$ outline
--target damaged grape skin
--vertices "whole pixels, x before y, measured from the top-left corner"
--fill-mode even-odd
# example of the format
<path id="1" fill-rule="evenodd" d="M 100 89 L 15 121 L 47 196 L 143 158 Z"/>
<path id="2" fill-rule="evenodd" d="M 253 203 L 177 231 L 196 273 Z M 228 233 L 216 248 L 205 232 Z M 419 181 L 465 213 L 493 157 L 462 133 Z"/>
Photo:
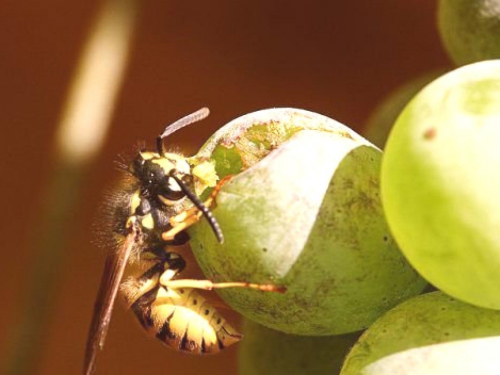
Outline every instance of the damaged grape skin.
<path id="1" fill-rule="evenodd" d="M 198 156 L 212 157 L 220 177 L 230 174 L 235 175 L 220 191 L 213 211 L 227 239 L 222 246 L 217 243 L 207 224 L 203 220 L 189 230 L 192 249 L 206 277 L 215 281 L 243 281 L 281 285 L 288 289 L 284 294 L 231 289 L 218 291 L 225 301 L 244 316 L 268 327 L 288 333 L 303 335 L 336 335 L 364 329 L 383 313 L 405 299 L 420 293 L 426 284 L 407 263 L 392 239 L 384 219 L 379 194 L 380 150 L 348 128 L 329 118 L 310 112 L 292 109 L 271 109 L 247 115 L 233 121 L 217 132 L 201 150 Z"/>

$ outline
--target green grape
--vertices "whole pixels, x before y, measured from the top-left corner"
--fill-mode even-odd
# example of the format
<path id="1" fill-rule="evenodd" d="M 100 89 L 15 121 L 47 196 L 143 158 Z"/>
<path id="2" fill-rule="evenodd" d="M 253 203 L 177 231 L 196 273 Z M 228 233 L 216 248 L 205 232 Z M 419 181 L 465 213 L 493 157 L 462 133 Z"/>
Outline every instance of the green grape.
<path id="1" fill-rule="evenodd" d="M 380 148 L 384 148 L 387 138 L 392 127 L 400 113 L 408 103 L 423 87 L 443 73 L 443 70 L 430 72 L 417 77 L 409 81 L 392 92 L 380 103 L 377 106 L 369 118 L 362 134 L 371 142 Z"/>
<path id="2" fill-rule="evenodd" d="M 425 283 L 407 263 L 392 239 L 385 221 L 379 195 L 380 150 L 346 127 L 321 115 L 295 109 L 271 109 L 243 116 L 222 128 L 199 153 L 214 160 L 220 175 L 244 169 L 225 184 L 219 194 L 213 211 L 225 236 L 225 244 L 219 245 L 204 220 L 190 229 L 192 248 L 205 275 L 217 281 L 244 281 L 285 286 L 288 290 L 283 294 L 240 289 L 225 289 L 218 292 L 230 306 L 245 316 L 271 328 L 292 334 L 311 335 L 329 335 L 353 332 L 365 328 L 383 313 L 403 300 L 421 292 Z"/>
<path id="3" fill-rule="evenodd" d="M 500 60 L 473 64 L 456 70 L 438 79 L 422 90 L 402 112 L 388 140 L 382 168 L 382 197 L 387 219 L 394 236 L 410 263 L 429 281 L 440 289 L 457 298 L 480 306 L 500 309 L 500 130 Z"/>
<path id="4" fill-rule="evenodd" d="M 341 375 L 469 375 L 474 374 L 495 375 L 500 373 L 500 359 L 498 352 L 500 341 L 500 312 L 470 305 L 454 299 L 441 292 L 432 292 L 406 301 L 381 317 L 364 333 L 349 353 L 342 368 Z"/>
<path id="5" fill-rule="evenodd" d="M 484 60 L 500 58 L 500 0 L 440 0 L 438 8 L 438 28 L 444 45 L 453 61 L 458 65 L 463 65 Z"/>
<path id="6" fill-rule="evenodd" d="M 263 375 L 267 374 L 278 375 L 333 375 L 339 372 L 343 361 L 349 350 L 359 337 L 359 333 L 336 336 L 297 336 L 287 334 L 267 328 L 249 320 L 245 320 L 243 328 L 244 339 L 238 349 L 238 375 Z"/>

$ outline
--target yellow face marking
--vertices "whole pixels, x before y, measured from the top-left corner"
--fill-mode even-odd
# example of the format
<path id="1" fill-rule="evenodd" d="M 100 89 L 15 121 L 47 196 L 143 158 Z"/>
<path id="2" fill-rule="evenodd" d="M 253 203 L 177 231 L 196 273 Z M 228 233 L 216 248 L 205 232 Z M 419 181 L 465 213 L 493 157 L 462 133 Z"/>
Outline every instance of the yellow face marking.
<path id="1" fill-rule="evenodd" d="M 165 153 L 165 158 L 169 160 L 175 167 L 176 170 L 183 174 L 191 174 L 191 166 L 187 161 L 187 160 L 184 156 L 173 153 Z"/>
<path id="2" fill-rule="evenodd" d="M 146 152 L 140 152 L 141 157 L 145 160 L 150 160 L 156 158 L 160 158 L 160 155 L 158 153 L 154 152 L 144 151 Z"/>
<path id="3" fill-rule="evenodd" d="M 135 214 L 135 213 L 141 202 L 140 194 L 140 190 L 138 190 L 132 194 L 130 201 L 130 213 L 131 215 Z"/>
<path id="4" fill-rule="evenodd" d="M 173 178 L 169 177 L 168 180 L 168 186 L 171 191 L 175 191 L 180 192 L 181 190 L 180 186 L 179 185 Z"/>
<path id="5" fill-rule="evenodd" d="M 173 201 L 168 199 L 161 195 L 159 195 L 157 196 L 160 201 L 167 206 L 174 206 L 182 202 L 185 198 L 186 197 L 184 197 L 179 200 Z"/>
<path id="6" fill-rule="evenodd" d="M 145 217 L 141 220 L 141 224 L 144 228 L 152 230 L 153 229 L 155 225 L 154 220 L 151 214 L 148 214 L 144 216 Z"/>
<path id="7" fill-rule="evenodd" d="M 191 174 L 191 168 L 190 166 L 185 159 L 183 159 L 176 162 L 176 168 L 180 173 L 185 174 Z"/>
<path id="8" fill-rule="evenodd" d="M 158 159 L 154 159 L 152 162 L 160 166 L 160 167 L 166 172 L 164 173 L 168 175 L 172 169 L 176 169 L 176 167 L 171 161 L 166 158 L 156 158 Z"/>
<path id="9" fill-rule="evenodd" d="M 186 159 L 184 156 L 173 152 L 168 152 L 163 155 L 174 162 L 176 162 L 181 161 Z"/>

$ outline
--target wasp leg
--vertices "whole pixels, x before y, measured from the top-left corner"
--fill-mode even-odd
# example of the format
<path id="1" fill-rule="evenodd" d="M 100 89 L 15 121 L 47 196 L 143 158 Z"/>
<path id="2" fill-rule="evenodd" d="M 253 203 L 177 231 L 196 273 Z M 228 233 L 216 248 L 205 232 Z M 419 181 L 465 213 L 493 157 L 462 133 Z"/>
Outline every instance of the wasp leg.
<path id="1" fill-rule="evenodd" d="M 162 234 L 162 239 L 165 241 L 170 241 L 174 240 L 175 236 L 189 227 L 199 221 L 199 219 L 201 215 L 201 212 L 200 215 L 194 215 L 187 218 L 182 222 L 177 224 L 171 229 L 163 233 Z"/>
<path id="2" fill-rule="evenodd" d="M 196 223 L 202 216 L 202 212 L 196 207 L 192 207 L 182 212 L 177 215 L 170 218 L 170 223 L 173 228 L 166 232 L 162 234 L 163 240 L 168 241 L 172 239 L 178 233 L 186 229 L 190 226 Z M 207 200 L 203 203 L 206 207 L 210 207 L 214 202 L 217 195 L 221 189 L 224 184 L 230 180 L 233 176 L 226 176 L 217 183 Z"/>
<path id="3" fill-rule="evenodd" d="M 286 288 L 282 286 L 278 286 L 270 284 L 259 284 L 244 282 L 227 282 L 215 283 L 209 280 L 182 279 L 174 280 L 170 280 L 173 276 L 166 271 L 160 278 L 159 282 L 164 287 L 168 289 L 180 289 L 184 288 L 210 290 L 214 289 L 233 288 L 248 288 L 258 290 L 282 293 L 286 291 Z"/>
<path id="4" fill-rule="evenodd" d="M 198 218 L 201 217 L 201 212 L 195 207 L 186 210 L 171 218 L 170 221 L 173 226 L 175 223 L 179 223 L 183 222 L 191 216 L 196 215 Z M 214 202 L 216 197 L 225 183 L 226 183 L 234 176 L 230 175 L 221 179 L 214 188 L 210 195 L 203 203 L 206 207 L 210 207 Z"/>
<path id="5" fill-rule="evenodd" d="M 165 252 L 164 249 L 154 248 L 150 248 L 149 251 L 150 255 L 157 254 L 155 258 L 147 259 L 154 264 L 139 276 L 131 276 L 126 278 L 120 285 L 120 289 L 129 307 L 131 307 L 141 296 L 145 295 L 154 289 L 158 289 L 160 276 L 165 273 L 173 273 L 172 277 L 185 268 L 186 264 L 185 260 L 178 253 Z"/>
<path id="6" fill-rule="evenodd" d="M 264 291 L 268 291 L 282 293 L 286 291 L 286 287 L 269 284 L 261 284 L 245 282 L 225 282 L 215 283 L 210 280 L 184 279 L 177 279 L 173 280 L 176 275 L 183 271 L 186 265 L 185 261 L 179 254 L 171 252 L 173 253 L 169 253 L 170 258 L 168 267 L 161 275 L 158 283 L 167 289 L 180 289 L 184 288 L 189 289 L 200 289 L 207 290 L 229 288 L 246 288 Z"/>

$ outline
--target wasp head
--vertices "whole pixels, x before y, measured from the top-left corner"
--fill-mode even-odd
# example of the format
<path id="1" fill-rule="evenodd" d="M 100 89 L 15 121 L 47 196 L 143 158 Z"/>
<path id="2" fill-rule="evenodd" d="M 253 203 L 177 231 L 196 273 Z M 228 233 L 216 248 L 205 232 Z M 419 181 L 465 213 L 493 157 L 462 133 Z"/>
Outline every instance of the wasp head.
<path id="1" fill-rule="evenodd" d="M 130 172 L 139 182 L 142 191 L 147 195 L 152 196 L 156 196 L 165 203 L 182 199 L 186 194 L 173 176 L 174 175 L 183 182 L 186 187 L 193 188 L 193 177 L 191 173 L 191 167 L 184 157 L 173 153 L 166 153 L 160 156 L 158 153 L 150 152 L 140 152 L 133 161 L 130 166 Z"/>

